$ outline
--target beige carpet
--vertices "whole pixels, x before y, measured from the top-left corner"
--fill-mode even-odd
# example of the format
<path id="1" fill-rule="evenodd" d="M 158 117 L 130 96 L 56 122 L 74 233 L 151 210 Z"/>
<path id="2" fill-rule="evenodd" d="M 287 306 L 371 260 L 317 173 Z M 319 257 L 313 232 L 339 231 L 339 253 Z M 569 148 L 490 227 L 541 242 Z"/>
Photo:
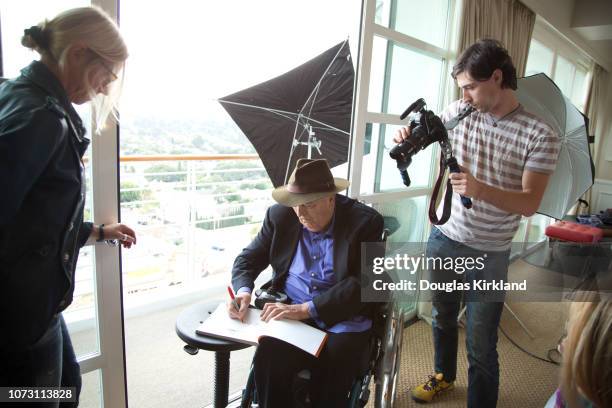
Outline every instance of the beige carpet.
<path id="1" fill-rule="evenodd" d="M 557 386 L 558 366 L 541 361 L 529 356 L 518 349 L 500 332 L 498 347 L 501 373 L 498 408 L 542 408 Z M 529 351 L 545 359 L 548 350 L 555 347 L 558 339 L 562 332 L 567 314 L 567 303 L 548 303 L 517 303 L 509 305 L 535 336 L 535 340 L 531 340 L 506 309 L 503 314 L 501 326 L 513 340 Z M 433 349 L 431 328 L 425 321 L 419 321 L 406 329 L 403 342 L 402 360 L 398 384 L 398 390 L 395 407 L 423 407 L 412 400 L 409 395 L 409 389 L 416 384 L 427 379 L 432 372 L 433 360 Z M 457 382 L 455 390 L 441 395 L 428 405 L 434 407 L 465 407 L 467 392 L 467 360 L 465 348 L 465 331 L 460 328 Z"/>
<path id="2" fill-rule="evenodd" d="M 138 408 L 201 407 L 212 401 L 213 353 L 201 352 L 196 356 L 187 355 L 182 349 L 183 344 L 173 331 L 176 317 L 185 306 L 182 306 L 126 320 L 126 344 L 129 406 Z M 501 387 L 498 407 L 541 408 L 556 387 L 558 367 L 537 360 L 521 352 L 500 333 L 499 347 L 501 371 Z M 545 358 L 547 350 L 554 347 L 563 329 L 568 303 L 515 303 L 510 306 L 537 338 L 532 341 L 505 310 L 502 320 L 502 326 L 510 336 L 522 346 Z M 422 320 L 405 329 L 396 407 L 420 407 L 409 398 L 408 392 L 409 388 L 426 379 L 432 370 L 433 350 L 430 326 Z M 465 407 L 467 378 L 467 364 L 464 345 L 465 337 L 461 329 L 457 386 L 455 390 L 439 397 L 430 407 Z M 232 353 L 231 364 L 230 390 L 239 390 L 244 384 L 254 348 Z M 81 406 L 87 408 L 100 407 L 99 396 L 99 378 L 97 373 L 85 374 Z M 94 333 L 85 332 L 72 336 L 75 347 L 82 352 L 91 350 L 95 341 Z"/>

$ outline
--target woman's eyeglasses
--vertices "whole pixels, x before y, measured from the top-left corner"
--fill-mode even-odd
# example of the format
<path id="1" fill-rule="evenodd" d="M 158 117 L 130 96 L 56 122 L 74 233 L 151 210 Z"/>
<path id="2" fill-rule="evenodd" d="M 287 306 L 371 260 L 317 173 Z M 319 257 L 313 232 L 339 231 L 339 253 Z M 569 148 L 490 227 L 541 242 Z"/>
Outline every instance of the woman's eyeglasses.
<path id="1" fill-rule="evenodd" d="M 92 49 L 90 48 L 88 49 L 95 55 L 97 60 L 104 68 L 107 72 L 112 78 L 111 82 L 118 79 L 117 73 L 116 75 L 115 73 L 106 62 L 104 58 L 98 53 Z"/>
<path id="2" fill-rule="evenodd" d="M 99 61 L 100 63 L 106 70 L 111 76 L 113 81 L 118 79 L 118 77 L 113 71 L 104 61 L 100 56 Z"/>

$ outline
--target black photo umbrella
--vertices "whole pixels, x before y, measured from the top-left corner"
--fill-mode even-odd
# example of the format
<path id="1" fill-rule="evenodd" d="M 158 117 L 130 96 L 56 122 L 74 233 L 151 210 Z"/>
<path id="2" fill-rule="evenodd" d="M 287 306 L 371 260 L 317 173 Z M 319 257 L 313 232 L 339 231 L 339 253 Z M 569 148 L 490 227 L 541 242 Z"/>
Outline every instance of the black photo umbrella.
<path id="1" fill-rule="evenodd" d="M 255 147 L 274 186 L 284 185 L 299 158 L 326 158 L 332 168 L 347 161 L 354 78 L 354 71 L 348 41 L 346 40 L 296 68 L 275 78 L 219 99 L 221 104 Z"/>
<path id="2" fill-rule="evenodd" d="M 538 116 L 549 124 L 558 133 L 561 142 L 559 155 L 555 171 L 551 176 L 540 206 L 537 212 L 557 219 L 561 219 L 594 182 L 594 167 L 589 148 L 587 134 L 588 120 L 571 102 L 548 76 L 542 73 L 518 79 L 517 97 L 526 110 Z"/>

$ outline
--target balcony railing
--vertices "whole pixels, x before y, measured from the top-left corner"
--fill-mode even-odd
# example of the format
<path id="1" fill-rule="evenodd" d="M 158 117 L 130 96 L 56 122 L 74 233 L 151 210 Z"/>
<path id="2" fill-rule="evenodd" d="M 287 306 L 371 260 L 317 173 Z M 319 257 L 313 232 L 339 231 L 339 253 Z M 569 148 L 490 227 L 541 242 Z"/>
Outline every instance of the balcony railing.
<path id="1" fill-rule="evenodd" d="M 121 221 L 136 230 L 139 244 L 122 254 L 123 289 L 126 309 L 144 299 L 161 299 L 220 280 L 227 282 L 234 258 L 255 235 L 267 208 L 272 202 L 270 193 L 272 186 L 258 155 L 165 155 L 161 156 L 129 156 L 120 158 L 120 185 Z M 93 307 L 93 251 L 87 247 L 81 253 L 78 268 L 74 302 L 70 309 L 71 312 Z"/>
<path id="2" fill-rule="evenodd" d="M 127 310 L 134 303 L 141 303 L 171 297 L 217 281 L 227 283 L 233 260 L 239 252 L 255 235 L 267 208 L 273 202 L 270 193 L 272 186 L 258 155 L 211 155 L 177 155 L 129 156 L 120 158 L 120 194 L 122 222 L 133 227 L 138 235 L 138 245 L 123 253 L 122 261 L 124 299 Z M 86 316 L 92 316 L 94 286 L 93 271 L 93 249 L 87 246 L 80 254 L 74 302 L 69 312 L 88 309 Z M 542 238 L 542 232 L 547 222 L 541 217 L 528 224 L 526 218 L 514 241 L 537 242 Z"/>

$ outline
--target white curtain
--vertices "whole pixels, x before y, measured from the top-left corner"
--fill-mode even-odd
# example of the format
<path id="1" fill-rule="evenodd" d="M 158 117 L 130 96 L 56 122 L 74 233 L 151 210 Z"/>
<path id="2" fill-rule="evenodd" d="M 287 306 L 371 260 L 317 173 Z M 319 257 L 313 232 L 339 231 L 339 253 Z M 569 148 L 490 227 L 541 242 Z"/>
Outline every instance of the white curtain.
<path id="1" fill-rule="evenodd" d="M 594 135 L 595 139 L 594 143 L 591 147 L 591 152 L 593 160 L 595 164 L 604 159 L 601 153 L 605 145 L 603 138 L 606 133 L 606 129 L 597 129 L 599 123 L 605 123 L 607 118 L 601 117 L 608 111 L 603 109 L 601 104 L 605 103 L 606 93 L 608 87 L 609 75 L 602 67 L 595 63 L 593 63 L 592 74 L 587 101 L 585 108 L 586 115 L 589 119 L 589 135 Z M 590 188 L 582 198 L 591 204 L 591 188 Z"/>
<path id="2" fill-rule="evenodd" d="M 603 134 L 596 134 L 597 124 L 604 119 L 599 117 L 602 112 L 601 105 L 605 102 L 606 92 L 608 86 L 609 76 L 607 72 L 600 66 L 595 63 L 592 72 L 592 79 L 590 85 L 587 102 L 585 108 L 587 117 L 589 118 L 589 131 L 590 135 L 595 135 L 594 152 L 593 160 L 597 162 L 601 151 L 603 147 Z"/>
<path id="3" fill-rule="evenodd" d="M 464 0 L 463 4 L 459 43 L 459 50 L 462 51 L 480 38 L 492 38 L 502 42 L 508 51 L 516 68 L 518 78 L 523 76 L 525 71 L 528 53 L 536 17 L 534 13 L 520 2 L 516 0 Z"/>

